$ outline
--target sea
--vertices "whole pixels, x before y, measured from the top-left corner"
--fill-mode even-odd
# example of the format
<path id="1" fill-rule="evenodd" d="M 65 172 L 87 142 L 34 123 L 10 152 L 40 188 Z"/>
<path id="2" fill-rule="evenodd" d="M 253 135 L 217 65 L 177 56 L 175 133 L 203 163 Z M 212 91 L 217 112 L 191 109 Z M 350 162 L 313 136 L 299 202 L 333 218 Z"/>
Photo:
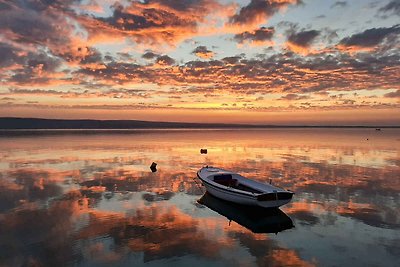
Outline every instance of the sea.
<path id="1" fill-rule="evenodd" d="M 189 129 L 111 130 L 35 130 L 1 131 L 0 136 L 0 266 L 262 266 L 400 266 L 400 129 L 350 128 L 274 128 L 269 129 Z M 277 210 L 253 210 L 216 199 L 209 195 L 195 174 L 202 166 L 212 166 L 234 171 L 252 179 L 294 191 L 295 195 L 290 203 Z M 154 162 L 157 170 L 149 169 Z"/>

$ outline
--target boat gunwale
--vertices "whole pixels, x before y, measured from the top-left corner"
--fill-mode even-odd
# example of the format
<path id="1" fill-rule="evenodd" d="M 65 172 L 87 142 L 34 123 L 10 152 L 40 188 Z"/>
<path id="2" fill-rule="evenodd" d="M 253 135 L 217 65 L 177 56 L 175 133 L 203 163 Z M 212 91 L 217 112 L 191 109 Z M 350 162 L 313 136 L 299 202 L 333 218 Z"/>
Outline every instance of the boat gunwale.
<path id="1" fill-rule="evenodd" d="M 197 175 L 200 180 L 205 183 L 211 186 L 215 187 L 224 191 L 229 191 L 236 194 L 240 194 L 244 195 L 249 196 L 256 199 L 256 197 L 266 193 L 258 193 L 258 194 L 247 191 L 242 190 L 220 184 L 213 181 L 209 179 L 207 181 L 199 175 L 199 172 L 197 172 Z"/>

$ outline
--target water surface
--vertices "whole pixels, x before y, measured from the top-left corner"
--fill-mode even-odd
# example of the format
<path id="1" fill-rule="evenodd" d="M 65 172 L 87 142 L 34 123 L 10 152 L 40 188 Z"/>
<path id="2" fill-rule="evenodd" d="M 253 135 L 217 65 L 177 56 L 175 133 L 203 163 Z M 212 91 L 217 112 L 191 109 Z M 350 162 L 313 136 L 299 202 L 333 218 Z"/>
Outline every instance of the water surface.
<path id="1" fill-rule="evenodd" d="M 267 130 L 249 130 L 99 131 L 95 134 L 63 131 L 59 134 L 42 132 L 26 135 L 9 132 L 0 136 L 0 266 L 292 266 L 399 266 L 400 246 L 400 129 L 385 129 L 378 131 L 371 129 L 271 129 Z M 292 202 L 282 207 L 283 214 L 273 214 L 262 227 L 252 225 L 253 217 L 242 211 L 204 205 L 198 202 L 205 190 L 196 179 L 196 171 L 204 165 L 223 167 L 264 182 L 269 182 L 296 192 Z M 158 171 L 153 174 L 149 168 L 152 162 L 156 162 Z M 208 155 L 200 154 L 200 148 L 208 148 Z"/>

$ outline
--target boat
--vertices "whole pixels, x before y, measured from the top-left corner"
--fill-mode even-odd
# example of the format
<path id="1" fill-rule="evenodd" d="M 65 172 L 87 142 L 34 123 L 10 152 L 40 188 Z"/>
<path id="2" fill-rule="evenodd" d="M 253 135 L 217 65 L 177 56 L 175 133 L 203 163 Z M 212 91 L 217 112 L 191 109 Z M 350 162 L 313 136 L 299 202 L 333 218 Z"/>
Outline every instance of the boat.
<path id="1" fill-rule="evenodd" d="M 197 202 L 207 207 L 225 217 L 230 221 L 234 221 L 240 225 L 248 229 L 254 233 L 277 233 L 294 227 L 293 222 L 290 217 L 278 208 L 268 209 L 256 206 L 250 206 L 233 203 L 217 198 L 206 192 Z"/>
<path id="2" fill-rule="evenodd" d="M 221 199 L 243 205 L 257 206 L 265 208 L 277 208 L 290 202 L 294 194 L 294 192 L 277 187 L 270 184 L 266 184 L 246 178 L 241 175 L 224 169 L 206 166 L 202 168 L 197 172 L 197 176 L 210 194 Z"/>

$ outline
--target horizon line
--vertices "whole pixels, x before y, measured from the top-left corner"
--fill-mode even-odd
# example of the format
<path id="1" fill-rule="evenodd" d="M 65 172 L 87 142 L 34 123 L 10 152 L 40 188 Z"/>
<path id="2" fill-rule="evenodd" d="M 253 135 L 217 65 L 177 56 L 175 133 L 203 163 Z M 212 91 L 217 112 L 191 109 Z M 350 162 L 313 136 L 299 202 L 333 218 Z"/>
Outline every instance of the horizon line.
<path id="1" fill-rule="evenodd" d="M 203 122 L 205 123 L 191 122 L 163 121 L 154 121 L 126 119 L 64 119 L 25 117 L 0 117 L 3 122 L 0 126 L 0 130 L 16 130 L 21 129 L 31 130 L 48 129 L 52 130 L 63 129 L 72 129 L 70 130 L 85 129 L 91 130 L 98 129 L 119 129 L 123 130 L 148 128 L 157 129 L 157 127 L 149 127 L 159 123 L 159 128 L 183 128 L 187 127 L 194 128 L 207 128 L 207 127 L 216 129 L 221 128 L 400 128 L 400 125 L 363 125 L 359 124 L 345 125 L 317 124 L 263 124 L 241 123 L 229 123 Z M 58 122 L 71 123 L 72 125 L 65 125 L 49 125 L 46 127 L 36 127 L 36 125 L 23 125 L 27 123 L 32 123 L 36 121 L 45 122 Z M 79 122 L 87 122 L 103 124 L 103 127 L 93 128 L 94 125 L 73 125 L 74 124 Z M 129 125 L 114 125 L 118 122 L 122 124 L 123 123 Z M 4 122 L 8 122 L 9 125 L 4 125 Z M 18 121 L 22 123 L 19 125 Z M 113 125 L 109 125 L 110 122 Z M 137 125 L 138 123 L 142 125 Z M 77 126 L 82 126 L 78 128 Z"/>

